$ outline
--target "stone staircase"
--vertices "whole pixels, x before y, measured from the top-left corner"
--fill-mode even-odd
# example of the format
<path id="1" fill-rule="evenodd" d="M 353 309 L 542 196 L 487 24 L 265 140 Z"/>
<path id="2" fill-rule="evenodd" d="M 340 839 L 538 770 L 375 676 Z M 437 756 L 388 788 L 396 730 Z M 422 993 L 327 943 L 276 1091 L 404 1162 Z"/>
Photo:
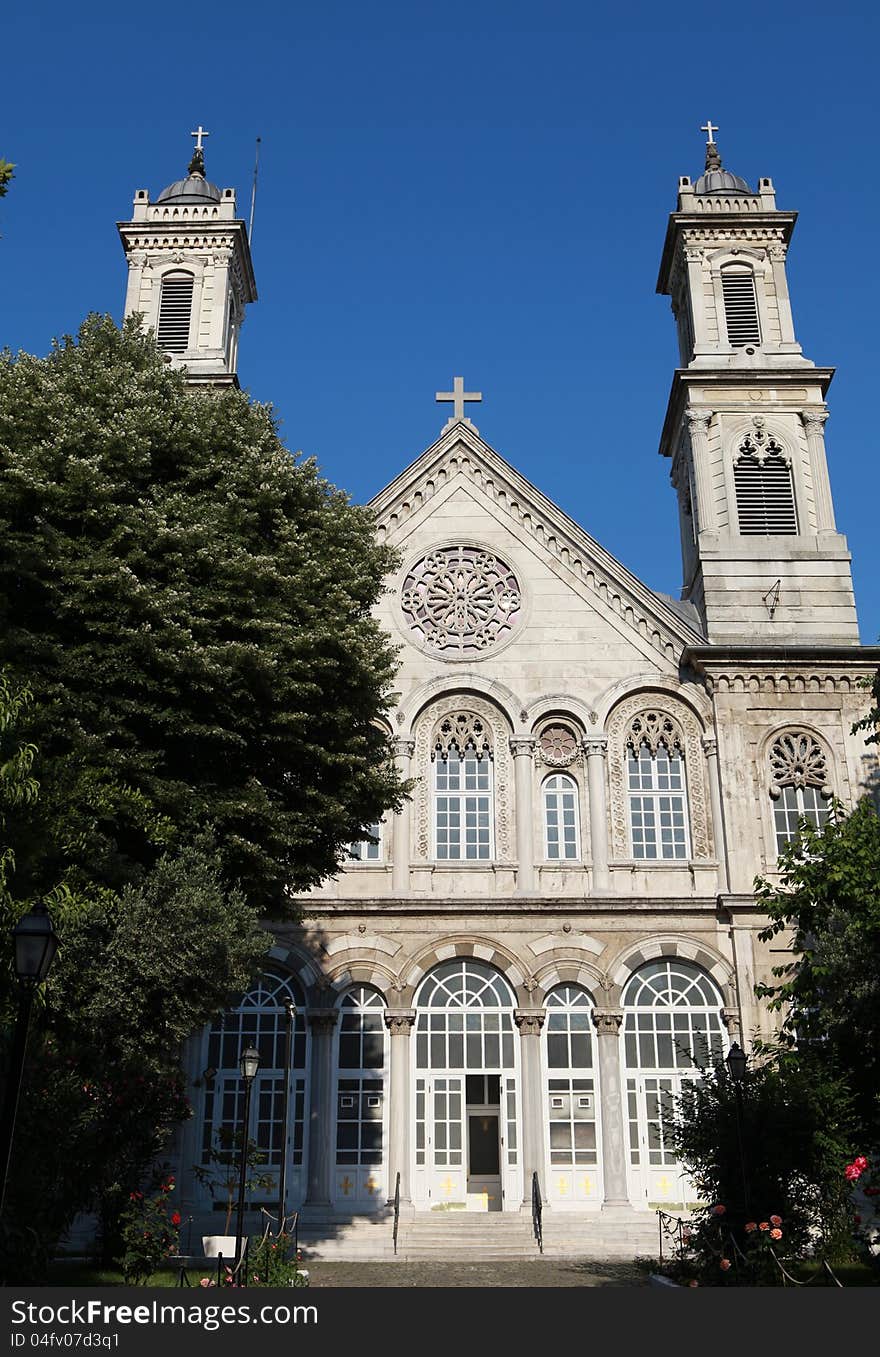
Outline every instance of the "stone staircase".
<path id="1" fill-rule="evenodd" d="M 481 1213 L 437 1211 L 400 1217 L 396 1261 L 497 1261 L 540 1257 L 529 1214 L 499 1212 Z M 658 1251 L 658 1225 L 654 1212 L 613 1211 L 583 1213 L 545 1211 L 543 1218 L 544 1257 L 630 1260 L 637 1256 L 656 1256 Z M 390 1214 L 325 1224 L 300 1222 L 299 1241 L 305 1260 L 342 1261 L 395 1260 L 392 1236 L 393 1222 Z"/>

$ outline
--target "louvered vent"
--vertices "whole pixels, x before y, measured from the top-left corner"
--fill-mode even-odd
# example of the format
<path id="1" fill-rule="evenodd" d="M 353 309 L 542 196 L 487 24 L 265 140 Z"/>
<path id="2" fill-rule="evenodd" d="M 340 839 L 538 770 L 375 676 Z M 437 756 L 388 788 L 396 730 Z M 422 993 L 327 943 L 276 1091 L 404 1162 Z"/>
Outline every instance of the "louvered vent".
<path id="1" fill-rule="evenodd" d="M 771 438 L 772 450 L 762 459 L 747 449 L 734 466 L 735 487 L 740 533 L 744 535 L 796 535 L 798 530 L 791 467 Z"/>
<path id="2" fill-rule="evenodd" d="M 157 338 L 158 348 L 171 353 L 184 353 L 189 345 L 190 324 L 192 308 L 194 279 L 192 274 L 180 272 L 165 275 L 162 282 Z"/>
<path id="3" fill-rule="evenodd" d="M 754 277 L 750 270 L 728 269 L 722 271 L 722 286 L 728 341 L 734 348 L 749 344 L 760 344 L 760 335 Z"/>

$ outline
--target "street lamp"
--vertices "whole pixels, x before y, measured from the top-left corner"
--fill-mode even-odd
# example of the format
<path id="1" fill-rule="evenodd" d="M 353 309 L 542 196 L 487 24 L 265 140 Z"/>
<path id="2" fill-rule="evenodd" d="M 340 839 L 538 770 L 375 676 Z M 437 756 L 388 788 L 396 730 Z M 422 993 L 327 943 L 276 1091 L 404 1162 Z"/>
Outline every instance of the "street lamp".
<path id="1" fill-rule="evenodd" d="M 260 1064 L 260 1053 L 252 1046 L 241 1051 L 239 1063 L 240 1074 L 245 1087 L 245 1095 L 241 1141 L 240 1172 L 236 1242 L 236 1266 L 241 1260 L 245 1194 L 246 1188 L 251 1097 L 252 1085 Z"/>
<path id="2" fill-rule="evenodd" d="M 0 1216 L 4 1206 L 26 1050 L 27 1036 L 36 987 L 46 979 L 58 947 L 58 938 L 45 904 L 40 900 L 12 929 L 15 972 L 19 987 L 18 1013 L 10 1052 L 9 1070 L 0 1129 L 0 1164 L 3 1174 L 0 1196 Z"/>
<path id="3" fill-rule="evenodd" d="M 279 1212 L 278 1233 L 285 1229 L 286 1211 L 287 1142 L 288 1138 L 289 1092 L 293 1045 L 297 1012 L 296 1006 L 292 999 L 287 999 L 284 1004 L 286 1016 L 286 1034 L 282 1121 L 281 1156 L 279 1175 Z"/>
<path id="4" fill-rule="evenodd" d="M 734 1090 L 737 1138 L 742 1180 L 744 1213 L 748 1216 L 750 1208 L 748 1182 L 745 1158 L 742 1127 L 743 1119 L 743 1087 L 749 1059 L 738 1043 L 734 1042 L 730 1047 L 726 1059 L 726 1065 Z"/>

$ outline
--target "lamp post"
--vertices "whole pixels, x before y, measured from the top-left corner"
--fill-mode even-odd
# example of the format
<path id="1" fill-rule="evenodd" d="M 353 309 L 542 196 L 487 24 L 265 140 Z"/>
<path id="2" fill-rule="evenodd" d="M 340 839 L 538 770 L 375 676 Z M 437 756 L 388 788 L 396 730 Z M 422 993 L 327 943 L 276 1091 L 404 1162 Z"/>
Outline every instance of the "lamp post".
<path id="1" fill-rule="evenodd" d="M 0 1216 L 3 1212 L 11 1158 L 16 1118 L 25 1059 L 29 1022 L 37 986 L 46 979 L 58 946 L 58 939 L 45 904 L 40 900 L 11 931 L 13 942 L 15 972 L 19 987 L 18 1010 L 11 1048 L 7 1082 L 0 1127 L 0 1166 L 3 1176 L 0 1191 Z"/>
<path id="2" fill-rule="evenodd" d="M 748 1058 L 738 1043 L 734 1042 L 729 1049 L 726 1059 L 726 1065 L 734 1090 L 737 1138 L 742 1180 L 744 1213 L 748 1216 L 750 1209 L 750 1204 L 743 1138 L 743 1085 L 747 1070 Z"/>
<path id="3" fill-rule="evenodd" d="M 279 1175 L 279 1219 L 278 1230 L 280 1234 L 284 1229 L 286 1217 L 286 1187 L 288 1148 L 289 1093 L 293 1043 L 295 1035 L 295 1026 L 297 1011 L 294 1002 L 289 999 L 283 1004 L 286 1015 L 286 1035 L 282 1119 L 281 1157 Z"/>
<path id="4" fill-rule="evenodd" d="M 251 1093 L 253 1081 L 260 1066 L 260 1054 L 254 1047 L 249 1047 L 241 1051 L 239 1065 L 240 1073 L 245 1089 L 245 1098 L 243 1115 L 239 1189 L 236 1238 L 236 1266 L 241 1262 L 244 1209 L 247 1173 Z"/>

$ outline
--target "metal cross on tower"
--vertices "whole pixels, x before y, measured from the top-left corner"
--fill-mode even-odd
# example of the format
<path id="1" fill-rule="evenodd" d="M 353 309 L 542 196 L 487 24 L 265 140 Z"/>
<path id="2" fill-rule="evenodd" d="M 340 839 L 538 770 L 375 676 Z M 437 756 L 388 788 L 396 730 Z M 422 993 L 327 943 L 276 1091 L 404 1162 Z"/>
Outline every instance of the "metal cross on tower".
<path id="1" fill-rule="evenodd" d="M 707 132 L 707 144 L 714 144 L 714 138 L 713 133 L 720 130 L 718 126 L 712 124 L 710 120 L 708 120 L 706 125 L 703 125 L 700 130 Z"/>
<path id="2" fill-rule="evenodd" d="M 200 124 L 197 130 L 190 133 L 190 135 L 196 138 L 196 150 L 203 150 L 202 138 L 205 136 L 210 135 Z"/>
<path id="3" fill-rule="evenodd" d="M 453 402 L 453 415 L 447 423 L 447 427 L 458 421 L 463 421 L 473 426 L 471 421 L 466 416 L 464 410 L 465 402 L 482 401 L 482 392 L 473 392 L 469 393 L 464 391 L 464 379 L 460 375 L 453 378 L 453 392 L 437 392 L 435 397 L 437 402 Z"/>

